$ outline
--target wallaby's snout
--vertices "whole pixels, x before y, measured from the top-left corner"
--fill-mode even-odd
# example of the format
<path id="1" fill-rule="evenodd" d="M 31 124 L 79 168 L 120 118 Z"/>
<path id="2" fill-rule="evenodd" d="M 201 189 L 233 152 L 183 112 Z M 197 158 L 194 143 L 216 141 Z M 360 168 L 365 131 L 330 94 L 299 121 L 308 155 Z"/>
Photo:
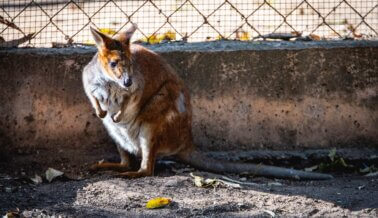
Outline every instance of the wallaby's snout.
<path id="1" fill-rule="evenodd" d="M 127 88 L 131 86 L 132 84 L 132 80 L 131 76 L 127 77 L 126 77 L 123 82 L 123 85 Z"/>

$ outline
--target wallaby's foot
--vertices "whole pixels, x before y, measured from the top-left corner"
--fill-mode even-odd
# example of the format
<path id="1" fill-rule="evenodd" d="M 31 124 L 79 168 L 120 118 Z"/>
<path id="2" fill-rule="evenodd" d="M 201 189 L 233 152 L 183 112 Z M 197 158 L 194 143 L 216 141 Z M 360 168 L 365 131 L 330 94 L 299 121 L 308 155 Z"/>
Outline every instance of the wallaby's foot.
<path id="1" fill-rule="evenodd" d="M 130 170 L 129 164 L 120 163 L 116 163 L 104 162 L 102 163 L 97 163 L 90 166 L 89 170 L 92 172 L 94 172 L 104 170 L 110 170 L 114 171 L 123 172 L 129 170 Z"/>
<path id="2" fill-rule="evenodd" d="M 140 171 L 135 171 L 125 172 L 117 174 L 117 176 L 121 177 L 132 178 L 136 178 L 148 176 L 152 176 L 153 174 L 153 172 L 152 171 L 142 170 L 138 170 Z"/>
<path id="3" fill-rule="evenodd" d="M 96 114 L 99 118 L 103 118 L 107 115 L 107 111 L 99 110 L 98 111 L 97 109 Z"/>
<path id="4" fill-rule="evenodd" d="M 115 114 L 111 116 L 112 119 L 114 123 L 116 123 L 120 122 L 122 113 L 121 110 L 119 111 Z"/>

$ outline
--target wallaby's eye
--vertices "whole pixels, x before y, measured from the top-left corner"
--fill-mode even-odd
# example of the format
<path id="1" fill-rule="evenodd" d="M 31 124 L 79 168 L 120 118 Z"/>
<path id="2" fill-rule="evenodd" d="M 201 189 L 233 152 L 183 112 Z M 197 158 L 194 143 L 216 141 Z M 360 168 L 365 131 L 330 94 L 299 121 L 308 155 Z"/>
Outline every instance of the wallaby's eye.
<path id="1" fill-rule="evenodd" d="M 111 68 L 115 68 L 117 66 L 118 62 L 119 61 L 111 61 L 110 64 Z"/>

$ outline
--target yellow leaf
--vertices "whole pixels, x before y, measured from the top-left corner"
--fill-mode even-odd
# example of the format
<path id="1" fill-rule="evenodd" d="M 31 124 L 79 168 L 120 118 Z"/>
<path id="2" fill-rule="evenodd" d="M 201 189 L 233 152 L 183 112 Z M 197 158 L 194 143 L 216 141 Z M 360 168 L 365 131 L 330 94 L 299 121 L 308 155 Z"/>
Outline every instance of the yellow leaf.
<path id="1" fill-rule="evenodd" d="M 100 28 L 99 30 L 100 32 L 108 35 L 112 35 L 116 34 L 116 31 L 110 28 Z"/>
<path id="2" fill-rule="evenodd" d="M 157 34 L 155 33 L 147 37 L 144 37 L 139 40 L 139 41 L 144 42 L 146 42 L 150 44 L 155 44 L 160 43 L 164 40 L 170 41 L 175 40 L 176 40 L 176 33 L 170 30 L 163 34 Z"/>
<path id="3" fill-rule="evenodd" d="M 151 209 L 153 209 L 163 207 L 169 204 L 170 202 L 171 204 L 171 199 L 162 197 L 157 197 L 159 198 L 155 198 L 148 201 L 146 205 L 146 208 Z"/>
<path id="4" fill-rule="evenodd" d="M 160 41 L 157 35 L 155 34 L 153 34 L 147 38 L 147 42 L 151 44 L 156 44 L 160 42 Z"/>
<path id="5" fill-rule="evenodd" d="M 243 31 L 240 38 L 241 41 L 246 41 L 250 40 L 250 34 L 247 32 Z"/>
<path id="6" fill-rule="evenodd" d="M 148 42 L 148 38 L 146 37 L 144 37 L 138 40 L 138 41 L 147 43 Z"/>
<path id="7" fill-rule="evenodd" d="M 88 45 L 95 45 L 95 41 L 93 40 L 87 40 L 83 42 L 83 44 Z"/>
<path id="8" fill-rule="evenodd" d="M 168 31 L 164 34 L 165 36 L 165 40 L 170 40 L 168 41 L 175 40 L 176 40 L 176 33 L 172 31 L 168 30 L 170 31 Z"/>
<path id="9" fill-rule="evenodd" d="M 216 40 L 223 40 L 225 38 L 221 35 L 218 35 L 216 38 Z"/>
<path id="10" fill-rule="evenodd" d="M 157 38 L 158 43 L 159 43 L 163 40 L 165 39 L 165 34 L 159 34 L 158 33 Z"/>

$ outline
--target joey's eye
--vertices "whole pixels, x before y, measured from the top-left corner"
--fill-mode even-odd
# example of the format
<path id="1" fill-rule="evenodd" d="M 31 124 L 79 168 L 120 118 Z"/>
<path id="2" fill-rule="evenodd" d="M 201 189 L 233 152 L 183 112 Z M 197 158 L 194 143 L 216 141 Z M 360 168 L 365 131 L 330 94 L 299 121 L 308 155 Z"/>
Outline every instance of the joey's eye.
<path id="1" fill-rule="evenodd" d="M 111 61 L 110 63 L 110 67 L 113 68 L 115 68 L 117 66 L 118 62 L 116 61 Z"/>

